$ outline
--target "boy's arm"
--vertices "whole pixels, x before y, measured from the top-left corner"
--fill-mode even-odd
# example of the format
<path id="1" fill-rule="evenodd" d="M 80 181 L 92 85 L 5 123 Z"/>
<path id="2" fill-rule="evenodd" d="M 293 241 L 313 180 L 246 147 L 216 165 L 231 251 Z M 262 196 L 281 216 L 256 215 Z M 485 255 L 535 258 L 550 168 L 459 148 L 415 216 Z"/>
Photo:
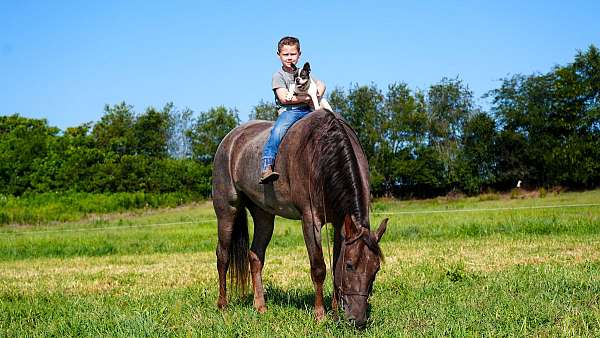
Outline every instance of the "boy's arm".
<path id="1" fill-rule="evenodd" d="M 296 104 L 307 103 L 311 102 L 310 96 L 302 94 L 297 94 L 293 96 L 290 100 L 287 100 L 288 89 L 284 88 L 276 88 L 275 92 L 281 104 L 288 105 Z"/>

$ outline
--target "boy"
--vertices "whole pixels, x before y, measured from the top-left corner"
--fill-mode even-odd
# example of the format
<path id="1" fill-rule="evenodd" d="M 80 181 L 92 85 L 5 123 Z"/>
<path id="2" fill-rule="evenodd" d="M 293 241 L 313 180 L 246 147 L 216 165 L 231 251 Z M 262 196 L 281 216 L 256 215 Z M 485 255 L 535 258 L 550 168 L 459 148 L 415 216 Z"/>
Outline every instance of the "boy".
<path id="1" fill-rule="evenodd" d="M 312 111 L 312 101 L 309 95 L 303 94 L 295 94 L 290 101 L 286 99 L 290 85 L 294 83 L 293 69 L 292 65 L 296 65 L 301 55 L 300 47 L 300 43 L 297 38 L 288 36 L 281 39 L 278 44 L 278 50 L 277 54 L 282 64 L 281 69 L 274 73 L 272 77 L 272 88 L 275 95 L 275 99 L 278 109 L 278 117 L 271 131 L 269 138 L 264 146 L 261 164 L 261 176 L 259 182 L 261 184 L 266 184 L 279 179 L 279 174 L 273 170 L 273 166 L 280 142 L 287 131 L 294 123 Z M 317 85 L 317 97 L 322 97 L 325 91 L 325 85 L 311 74 L 311 77 Z"/>

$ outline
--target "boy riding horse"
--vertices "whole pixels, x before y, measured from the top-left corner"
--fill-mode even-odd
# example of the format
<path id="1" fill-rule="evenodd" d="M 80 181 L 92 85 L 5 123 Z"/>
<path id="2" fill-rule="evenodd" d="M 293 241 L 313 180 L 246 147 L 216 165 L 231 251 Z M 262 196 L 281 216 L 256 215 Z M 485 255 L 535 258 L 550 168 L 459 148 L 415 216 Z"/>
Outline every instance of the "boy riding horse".
<path id="1" fill-rule="evenodd" d="M 288 100 L 287 98 L 290 87 L 294 82 L 294 68 L 300 57 L 301 53 L 299 40 L 294 37 L 284 37 L 279 41 L 277 54 L 282 64 L 281 69 L 274 73 L 272 79 L 272 88 L 275 95 L 275 99 L 278 109 L 278 117 L 272 129 L 269 137 L 264 147 L 261 163 L 261 176 L 259 182 L 261 184 L 267 184 L 278 179 L 279 175 L 273 168 L 279 145 L 287 131 L 292 125 L 312 111 L 312 101 L 310 96 L 306 94 L 296 94 Z M 311 76 L 317 85 L 317 97 L 322 97 L 325 91 L 325 84 L 312 75 Z"/>

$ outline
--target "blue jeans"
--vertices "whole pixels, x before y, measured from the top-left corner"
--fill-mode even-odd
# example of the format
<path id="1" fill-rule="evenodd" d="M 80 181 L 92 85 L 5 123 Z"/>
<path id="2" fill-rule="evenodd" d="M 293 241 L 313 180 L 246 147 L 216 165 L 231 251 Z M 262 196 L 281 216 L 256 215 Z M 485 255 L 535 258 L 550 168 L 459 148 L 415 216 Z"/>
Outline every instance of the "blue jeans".
<path id="1" fill-rule="evenodd" d="M 280 143 L 289 128 L 296 122 L 311 112 L 308 107 L 305 108 L 292 108 L 281 113 L 275 122 L 268 139 L 264 147 L 261 164 L 261 171 L 265 171 L 268 167 L 274 164 Z"/>

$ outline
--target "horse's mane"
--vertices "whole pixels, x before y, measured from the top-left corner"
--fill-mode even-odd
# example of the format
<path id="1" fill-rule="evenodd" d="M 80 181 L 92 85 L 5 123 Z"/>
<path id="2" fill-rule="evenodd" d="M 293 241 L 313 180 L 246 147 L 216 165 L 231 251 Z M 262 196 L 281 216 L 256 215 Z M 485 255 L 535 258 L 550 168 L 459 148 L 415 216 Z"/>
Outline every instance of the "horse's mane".
<path id="1" fill-rule="evenodd" d="M 303 139 L 300 144 L 299 150 L 306 149 L 307 145 L 312 144 L 308 149 L 309 163 L 309 178 L 313 193 L 311 195 L 312 202 L 319 210 L 324 210 L 323 202 L 333 214 L 336 220 L 343 220 L 346 215 L 354 216 L 355 220 L 361 222 L 360 226 L 369 227 L 368 214 L 368 205 L 362 202 L 368 200 L 367 192 L 363 191 L 363 183 L 358 161 L 353 146 L 353 142 L 360 148 L 360 144 L 354 131 L 341 116 L 332 112 L 327 111 L 310 119 L 307 126 L 308 134 Z"/>

